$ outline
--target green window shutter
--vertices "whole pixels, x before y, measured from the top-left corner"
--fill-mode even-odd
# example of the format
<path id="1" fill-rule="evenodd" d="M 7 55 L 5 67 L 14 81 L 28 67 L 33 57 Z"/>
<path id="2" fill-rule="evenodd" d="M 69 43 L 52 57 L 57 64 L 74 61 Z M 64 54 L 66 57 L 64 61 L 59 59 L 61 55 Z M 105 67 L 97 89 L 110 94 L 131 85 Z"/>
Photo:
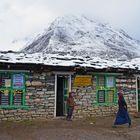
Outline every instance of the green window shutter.
<path id="1" fill-rule="evenodd" d="M 99 104 L 108 105 L 116 104 L 116 83 L 115 78 L 114 76 L 104 75 L 97 75 L 96 78 L 97 79 L 96 84 L 96 104 L 99 105 Z"/>
<path id="2" fill-rule="evenodd" d="M 98 90 L 98 103 L 105 103 L 105 91 L 103 90 Z"/>
<path id="3" fill-rule="evenodd" d="M 112 90 L 108 90 L 107 93 L 107 101 L 105 102 L 109 103 L 113 103 L 114 101 L 114 91 Z"/>
<path id="4" fill-rule="evenodd" d="M 98 88 L 104 88 L 105 86 L 105 77 L 103 76 L 99 76 L 98 79 Z"/>
<path id="5" fill-rule="evenodd" d="M 25 106 L 25 99 L 26 87 L 25 74 L 23 73 L 7 72 L 1 72 L 0 75 L 0 108 L 27 108 L 29 107 Z"/>

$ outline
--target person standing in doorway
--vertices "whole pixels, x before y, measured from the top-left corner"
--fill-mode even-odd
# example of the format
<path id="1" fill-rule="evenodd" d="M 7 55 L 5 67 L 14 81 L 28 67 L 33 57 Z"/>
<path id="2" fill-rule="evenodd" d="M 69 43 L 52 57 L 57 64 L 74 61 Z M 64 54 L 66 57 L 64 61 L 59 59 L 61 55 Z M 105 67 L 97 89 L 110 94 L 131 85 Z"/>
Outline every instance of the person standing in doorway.
<path id="1" fill-rule="evenodd" d="M 117 94 L 118 96 L 118 108 L 119 106 L 115 121 L 113 127 L 117 127 L 117 125 L 120 125 L 128 123 L 128 127 L 131 127 L 131 120 L 127 111 L 127 105 L 125 99 L 124 99 L 122 91 L 121 91 Z"/>
<path id="2" fill-rule="evenodd" d="M 74 103 L 75 105 L 74 100 L 74 99 L 71 91 L 70 93 L 69 91 L 69 95 L 67 101 L 67 115 L 66 120 L 71 121 L 72 119 L 71 120 L 73 112 L 74 108 Z"/>

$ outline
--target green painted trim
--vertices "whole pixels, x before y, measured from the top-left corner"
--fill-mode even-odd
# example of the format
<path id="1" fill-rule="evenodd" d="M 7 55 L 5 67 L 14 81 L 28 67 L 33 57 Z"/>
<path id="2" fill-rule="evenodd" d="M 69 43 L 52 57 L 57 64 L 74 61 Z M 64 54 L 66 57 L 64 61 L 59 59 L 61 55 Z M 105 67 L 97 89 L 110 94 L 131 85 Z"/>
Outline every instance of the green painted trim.
<path id="1" fill-rule="evenodd" d="M 30 73 L 30 71 L 26 70 L 0 70 L 0 73 Z"/>
<path id="2" fill-rule="evenodd" d="M 11 73 L 11 89 L 9 90 L 10 94 L 10 107 L 13 103 L 13 95 L 12 91 L 13 83 L 13 73 Z"/>
<path id="3" fill-rule="evenodd" d="M 13 95 L 10 91 L 10 107 L 13 103 Z"/>
<path id="4" fill-rule="evenodd" d="M 114 76 L 114 102 L 117 106 L 117 99 L 116 86 L 116 78 Z"/>
<path id="5" fill-rule="evenodd" d="M 2 108 L 7 109 L 11 109 L 16 108 L 14 109 L 19 108 L 23 108 L 27 109 L 31 107 L 29 106 L 16 106 L 13 105 L 9 106 L 0 106 L 1 110 Z"/>
<path id="6" fill-rule="evenodd" d="M 107 83 L 107 76 L 104 76 L 104 78 L 105 84 L 104 82 L 105 86 L 104 84 L 105 90 L 105 104 L 109 104 L 107 102 L 107 90 L 108 92 Z"/>
<path id="7" fill-rule="evenodd" d="M 106 76 L 120 76 L 124 74 L 122 73 L 96 73 L 90 72 L 92 73 L 88 72 L 88 76 L 89 74 L 97 76 L 103 76 L 101 75 Z"/>
<path id="8" fill-rule="evenodd" d="M 26 77 L 24 73 L 24 86 L 23 95 L 22 104 L 25 105 L 26 103 L 25 104 L 26 91 Z"/>
<path id="9" fill-rule="evenodd" d="M 0 88 L 0 91 L 5 90 L 11 90 L 11 88 Z"/>
<path id="10" fill-rule="evenodd" d="M 17 72 L 13 71 L 15 72 L 9 71 L 11 72 L 0 72 L 0 74 L 7 73 L 10 75 L 11 83 L 10 87 L 6 88 L 0 88 L 0 91 L 4 90 L 8 90 L 9 93 L 10 103 L 8 107 L 7 105 L 5 106 L 0 105 L 0 108 L 26 108 L 25 103 L 26 105 L 25 101 L 26 93 L 26 73 L 21 72 Z M 22 74 L 23 76 L 24 81 L 24 85 L 23 88 L 13 88 L 13 75 L 15 74 Z M 24 93 L 21 94 L 23 94 L 21 103 L 22 105 L 17 106 L 13 105 L 13 98 L 14 94 L 13 93 L 15 92 L 12 92 L 16 90 L 20 90 Z"/>
<path id="11" fill-rule="evenodd" d="M 92 103 L 92 106 L 97 106 L 95 107 L 104 106 L 108 107 L 113 106 L 117 106 L 117 104 L 113 103 L 100 103 L 98 104 Z"/>
<path id="12" fill-rule="evenodd" d="M 96 105 L 98 105 L 98 97 L 99 99 L 98 94 L 98 87 L 97 89 L 98 85 L 98 80 L 99 80 L 97 76 L 96 77 Z"/>
<path id="13" fill-rule="evenodd" d="M 63 94 L 64 108 L 63 107 L 64 116 L 67 112 L 67 103 L 66 103 L 68 95 L 68 88 L 69 82 L 68 84 L 69 80 L 69 77 L 64 77 L 64 89 Z"/>
<path id="14" fill-rule="evenodd" d="M 116 88 L 116 79 L 114 75 L 113 78 L 113 83 L 114 87 L 113 88 L 107 87 L 107 77 L 111 77 L 110 76 L 112 77 L 112 75 L 96 75 L 96 105 L 99 106 L 101 105 L 106 106 L 110 106 L 115 105 L 116 106 L 117 104 L 116 100 L 117 102 Z M 105 92 L 105 103 L 98 103 L 99 98 L 98 100 L 99 97 L 98 96 L 98 91 L 100 90 L 104 90 Z M 112 98 L 114 98 L 112 103 L 107 103 L 107 91 L 109 91 L 109 90 L 114 92 L 114 97 Z M 105 79 L 104 88 L 99 88 L 98 86 L 99 80 L 99 76 L 104 76 Z"/>

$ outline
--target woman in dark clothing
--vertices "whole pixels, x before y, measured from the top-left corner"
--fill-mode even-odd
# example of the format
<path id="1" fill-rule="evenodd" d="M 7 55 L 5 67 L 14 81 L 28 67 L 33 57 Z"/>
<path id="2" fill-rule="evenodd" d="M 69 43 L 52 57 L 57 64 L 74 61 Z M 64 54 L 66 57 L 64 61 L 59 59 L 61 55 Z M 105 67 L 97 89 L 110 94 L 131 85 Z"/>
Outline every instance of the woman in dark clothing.
<path id="1" fill-rule="evenodd" d="M 114 127 L 116 127 L 116 125 L 120 125 L 128 123 L 129 124 L 128 127 L 131 127 L 131 120 L 128 114 L 127 109 L 127 105 L 123 96 L 122 92 L 119 92 L 118 95 L 118 105 L 119 107 L 116 117 L 114 124 Z"/>

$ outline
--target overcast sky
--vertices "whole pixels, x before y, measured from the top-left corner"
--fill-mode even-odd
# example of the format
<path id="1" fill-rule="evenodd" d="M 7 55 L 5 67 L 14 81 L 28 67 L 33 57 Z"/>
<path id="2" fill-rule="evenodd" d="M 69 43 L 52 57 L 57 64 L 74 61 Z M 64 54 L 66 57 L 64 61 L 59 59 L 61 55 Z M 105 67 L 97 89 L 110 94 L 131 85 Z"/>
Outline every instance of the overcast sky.
<path id="1" fill-rule="evenodd" d="M 27 39 L 30 40 L 31 37 L 35 36 L 39 33 L 46 29 L 51 22 L 57 17 L 69 14 L 76 15 L 82 14 L 90 16 L 101 21 L 109 23 L 115 27 L 124 29 L 128 34 L 138 40 L 140 40 L 140 0 L 0 0 L 0 50 L 19 50 L 24 46 Z"/>

